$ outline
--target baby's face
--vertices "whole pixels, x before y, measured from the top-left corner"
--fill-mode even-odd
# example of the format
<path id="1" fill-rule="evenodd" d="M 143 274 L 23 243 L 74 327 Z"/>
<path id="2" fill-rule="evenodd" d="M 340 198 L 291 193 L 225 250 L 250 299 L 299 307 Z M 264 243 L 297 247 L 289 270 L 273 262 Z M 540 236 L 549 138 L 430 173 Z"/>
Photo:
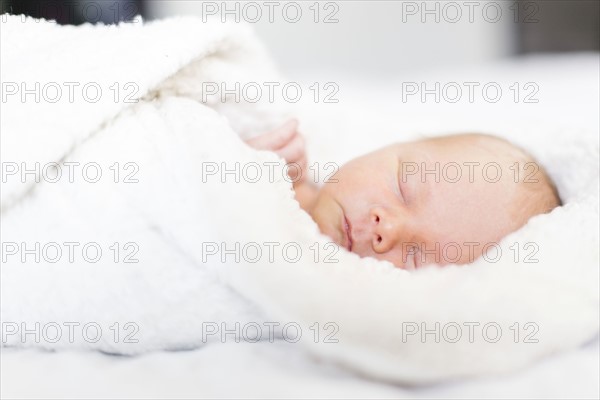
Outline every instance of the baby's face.
<path id="1" fill-rule="evenodd" d="M 522 225 L 522 221 L 516 217 L 519 209 L 516 195 L 517 185 L 513 171 L 515 160 L 505 156 L 497 156 L 492 148 L 479 145 L 475 136 L 463 135 L 392 145 L 355 159 L 342 166 L 321 189 L 311 213 L 322 232 L 349 250 L 363 256 L 369 256 L 388 261 L 399 267 L 413 269 L 425 264 L 469 263 L 482 254 L 483 249 Z M 497 172 L 501 172 L 501 178 L 495 183 Z M 438 168 L 438 176 L 433 172 Z"/>

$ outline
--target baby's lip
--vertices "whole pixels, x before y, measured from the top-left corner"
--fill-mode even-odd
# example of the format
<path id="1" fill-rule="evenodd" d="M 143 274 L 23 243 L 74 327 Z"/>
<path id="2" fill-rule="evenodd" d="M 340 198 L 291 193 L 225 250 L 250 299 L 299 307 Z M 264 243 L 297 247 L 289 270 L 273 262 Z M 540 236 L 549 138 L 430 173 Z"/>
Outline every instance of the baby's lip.
<path id="1" fill-rule="evenodd" d="M 346 216 L 344 212 L 343 215 L 343 230 L 345 233 L 346 240 L 347 242 L 346 246 L 348 250 L 348 251 L 352 251 L 353 244 L 352 233 L 352 227 L 350 222 Z"/>

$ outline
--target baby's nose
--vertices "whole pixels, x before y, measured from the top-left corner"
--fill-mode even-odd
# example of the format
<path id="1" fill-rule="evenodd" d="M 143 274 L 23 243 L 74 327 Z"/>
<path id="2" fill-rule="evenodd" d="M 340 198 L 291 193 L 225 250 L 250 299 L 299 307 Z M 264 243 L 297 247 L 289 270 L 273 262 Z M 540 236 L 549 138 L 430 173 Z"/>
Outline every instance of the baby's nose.
<path id="1" fill-rule="evenodd" d="M 379 206 L 371 208 L 369 217 L 372 225 L 372 247 L 375 252 L 379 254 L 385 253 L 391 250 L 396 244 L 400 236 L 400 226 L 399 216 L 395 215 L 390 211 L 382 207 Z"/>

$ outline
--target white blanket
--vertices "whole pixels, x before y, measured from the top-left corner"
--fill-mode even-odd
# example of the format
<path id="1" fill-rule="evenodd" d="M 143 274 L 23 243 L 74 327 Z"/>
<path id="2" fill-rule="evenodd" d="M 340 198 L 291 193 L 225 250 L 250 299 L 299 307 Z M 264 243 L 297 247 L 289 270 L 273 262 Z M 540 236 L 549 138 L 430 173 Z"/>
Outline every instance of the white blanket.
<path id="1" fill-rule="evenodd" d="M 232 327 L 236 324 L 292 323 L 303 331 L 301 340 L 308 352 L 377 378 L 401 382 L 419 383 L 514 370 L 555 351 L 576 347 L 598 334 L 598 144 L 593 131 L 574 139 L 565 130 L 553 129 L 556 141 L 546 140 L 550 126 L 512 139 L 526 146 L 547 166 L 567 204 L 549 215 L 539 216 L 501 243 L 502 256 L 496 264 L 479 260 L 466 267 L 427 268 L 411 273 L 339 250 L 331 264 L 323 255 L 327 240 L 294 201 L 290 183 L 283 178 L 283 163 L 271 154 L 250 150 L 233 131 L 251 136 L 290 112 L 285 105 L 247 104 L 211 104 L 228 119 L 201 105 L 203 81 L 278 79 L 251 33 L 239 27 L 211 26 L 189 18 L 116 28 L 87 26 L 72 28 L 9 17 L 2 34 L 2 82 L 42 82 L 98 82 L 105 91 L 100 101 L 22 102 L 18 95 L 9 96 L 3 106 L 1 155 L 3 163 L 72 162 L 99 164 L 107 178 L 93 184 L 84 181 L 30 182 L 23 184 L 11 174 L 2 185 L 2 299 L 3 345 L 25 347 L 86 348 L 121 354 L 136 354 L 152 350 L 194 348 L 221 337 L 206 334 L 207 323 Z M 36 244 L 79 242 L 78 253 L 85 243 L 96 243 L 104 252 L 98 262 L 60 260 L 56 264 L 11 253 L 9 244 Z M 50 328 L 70 322 L 99 324 L 104 332 L 96 343 L 77 333 L 72 340 L 66 333 L 57 341 L 23 335 L 22 324 L 30 330 L 37 323 Z M 262 244 L 277 243 L 274 263 L 264 257 L 257 262 L 207 254 L 207 245 Z M 255 163 L 262 168 L 262 180 L 223 183 L 205 175 L 207 165 Z M 510 246 L 532 242 L 538 244 L 537 263 L 514 262 Z M 135 81 L 137 104 L 115 102 L 109 87 Z M 136 183 L 114 183 L 114 162 L 124 169 L 126 162 L 136 166 Z M 300 261 L 290 263 L 279 250 L 289 244 L 302 250 Z M 324 341 L 326 323 L 334 323 L 336 344 Z M 134 249 L 138 264 L 121 262 Z M 456 343 L 449 339 L 457 325 L 463 331 Z M 314 324 L 319 323 L 320 339 L 314 337 Z M 130 332 L 138 343 L 122 340 Z M 524 335 L 533 333 L 534 342 L 522 340 Z M 266 163 L 277 163 L 272 176 Z M 432 330 L 422 341 L 422 327 Z M 114 242 L 120 250 L 115 263 Z M 285 339 L 285 334 L 278 329 L 275 336 Z M 50 44 L 61 43 L 61 53 Z M 314 260 L 314 247 L 322 250 Z M 471 341 L 468 326 L 475 327 Z M 415 335 L 406 329 L 421 328 Z M 482 326 L 491 326 L 484 336 Z"/>

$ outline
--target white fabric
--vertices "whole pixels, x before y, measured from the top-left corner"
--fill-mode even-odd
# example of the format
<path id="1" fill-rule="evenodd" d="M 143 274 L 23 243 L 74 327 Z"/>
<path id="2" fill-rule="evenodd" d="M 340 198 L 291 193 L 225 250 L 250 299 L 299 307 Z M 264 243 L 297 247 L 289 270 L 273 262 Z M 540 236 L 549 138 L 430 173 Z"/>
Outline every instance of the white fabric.
<path id="1" fill-rule="evenodd" d="M 44 183 L 2 185 L 2 236 L 4 242 L 100 242 L 105 249 L 113 243 L 138 242 L 139 264 L 115 264 L 108 255 L 95 264 L 25 263 L 12 256 L 2 267 L 2 322 L 46 323 L 72 321 L 97 322 L 107 329 L 112 323 L 134 321 L 139 327 L 139 344 L 116 342 L 107 334 L 94 344 L 77 336 L 73 344 L 64 337 L 58 343 L 22 341 L 20 335 L 8 335 L 3 346 L 91 349 L 132 355 L 160 349 L 187 349 L 203 345 L 202 322 L 297 322 L 303 329 L 301 343 L 309 353 L 378 379 L 418 384 L 455 378 L 513 371 L 560 350 L 574 349 L 598 334 L 598 132 L 587 126 L 574 138 L 568 128 L 551 123 L 532 129 L 528 126 L 495 132 L 528 147 L 551 172 L 567 205 L 534 220 L 502 241 L 502 260 L 492 264 L 481 259 L 466 267 L 427 268 L 411 273 L 340 250 L 335 256 L 338 263 L 314 262 L 310 247 L 329 242 L 293 199 L 291 184 L 284 179 L 280 162 L 272 183 L 265 167 L 259 183 L 202 181 L 203 162 L 277 163 L 275 155 L 246 148 L 229 125 L 248 136 L 289 113 L 289 107 L 278 105 L 268 114 L 264 104 L 215 105 L 228 119 L 200 104 L 202 81 L 240 78 L 255 70 L 276 78 L 276 73 L 248 31 L 222 26 L 209 26 L 193 19 L 176 19 L 132 27 L 93 27 L 67 28 L 30 21 L 24 24 L 14 16 L 2 28 L 2 81 L 100 81 L 106 88 L 113 82 L 139 82 L 141 102 L 135 105 L 115 104 L 110 97 L 92 105 L 80 103 L 53 105 L 14 101 L 3 104 L 2 133 L 2 161 L 94 161 L 104 166 L 128 162 L 139 164 L 139 183 L 128 185 L 103 180 L 96 184 Z M 276 262 L 221 261 L 216 256 L 203 263 L 205 242 L 234 244 L 256 242 L 299 243 L 303 256 L 299 262 L 289 264 L 276 252 Z M 464 338 L 456 343 L 401 339 L 407 322 L 433 324 L 496 323 L 505 331 L 498 343 Z M 351 138 L 385 120 L 342 119 L 332 111 L 312 123 L 312 142 L 332 140 L 326 133 L 333 124 Z M 515 243 L 538 243 L 538 264 L 515 263 L 509 247 Z M 509 326 L 533 322 L 539 326 L 538 343 L 514 343 Z M 309 332 L 314 322 L 338 324 L 337 343 L 315 343 Z M 95 44 L 94 51 L 68 45 L 72 42 Z M 49 44 L 58 42 L 74 50 L 58 52 Z M 330 146 L 316 157 L 325 160 Z M 64 65 L 65 54 L 72 54 L 71 63 Z M 22 43 L 31 44 L 23 58 Z M 400 133 L 412 127 L 407 121 Z"/>
<path id="2" fill-rule="evenodd" d="M 253 396 L 263 398 L 321 398 L 492 399 L 534 399 L 538 398 L 557 399 L 573 398 L 582 399 L 597 399 L 600 394 L 598 387 L 599 366 L 597 342 L 579 349 L 554 355 L 523 370 L 501 375 L 420 387 L 394 385 L 362 377 L 304 356 L 302 348 L 295 344 L 278 341 L 274 343 L 227 343 L 184 352 L 155 352 L 136 357 L 117 357 L 89 352 L 68 351 L 55 353 L 33 350 L 3 349 L 2 385 L 0 392 L 5 398 L 144 398 L 243 398 Z"/>

